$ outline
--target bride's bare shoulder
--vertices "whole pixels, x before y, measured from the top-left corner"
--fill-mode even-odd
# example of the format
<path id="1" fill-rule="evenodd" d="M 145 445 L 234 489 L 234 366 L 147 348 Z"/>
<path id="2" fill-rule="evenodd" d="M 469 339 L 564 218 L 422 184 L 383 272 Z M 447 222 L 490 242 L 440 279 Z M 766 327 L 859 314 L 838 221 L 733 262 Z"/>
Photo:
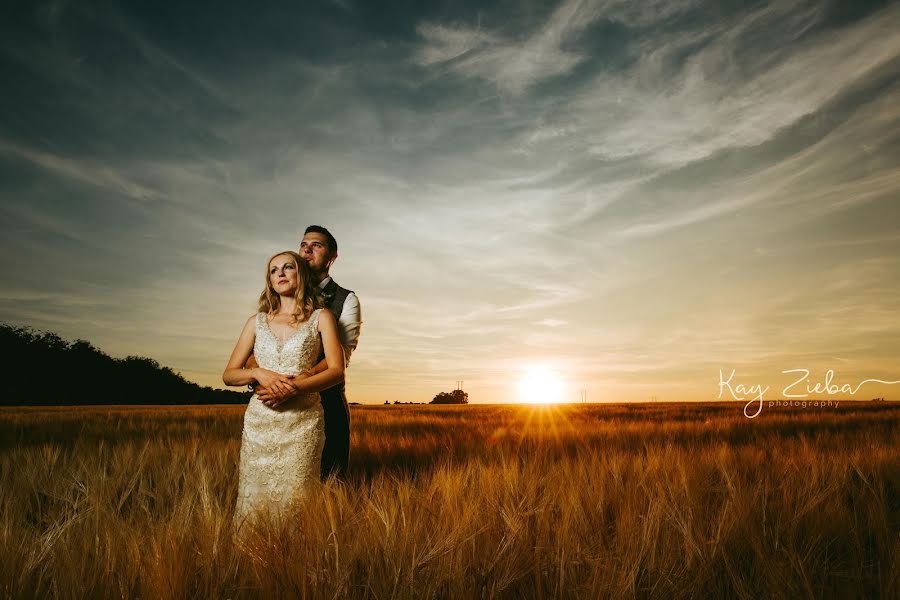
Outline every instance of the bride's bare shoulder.
<path id="1" fill-rule="evenodd" d="M 328 324 L 334 325 L 336 322 L 334 315 L 331 311 L 325 308 L 319 309 L 318 321 L 318 325 L 321 330 L 323 322 L 327 325 Z"/>

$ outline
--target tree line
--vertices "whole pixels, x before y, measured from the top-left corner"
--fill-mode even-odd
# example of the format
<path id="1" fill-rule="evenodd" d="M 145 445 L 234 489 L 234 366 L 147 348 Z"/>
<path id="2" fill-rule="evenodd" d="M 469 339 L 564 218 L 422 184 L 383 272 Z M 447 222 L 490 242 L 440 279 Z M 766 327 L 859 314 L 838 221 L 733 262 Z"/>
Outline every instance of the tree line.
<path id="1" fill-rule="evenodd" d="M 178 373 L 150 358 L 135 356 L 118 359 L 111 357 L 83 339 L 67 342 L 54 333 L 37 331 L 30 328 L 0 324 L 0 354 L 4 355 L 7 376 L 0 383 L 0 405 L 35 406 L 97 404 L 233 404 L 246 403 L 251 396 L 250 392 L 220 390 L 190 382 Z"/>

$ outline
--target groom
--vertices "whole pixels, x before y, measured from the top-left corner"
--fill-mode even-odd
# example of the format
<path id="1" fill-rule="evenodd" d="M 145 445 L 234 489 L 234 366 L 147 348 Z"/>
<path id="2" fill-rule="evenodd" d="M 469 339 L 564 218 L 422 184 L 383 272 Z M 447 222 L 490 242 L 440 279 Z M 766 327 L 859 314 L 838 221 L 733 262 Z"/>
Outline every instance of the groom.
<path id="1" fill-rule="evenodd" d="M 298 252 L 309 266 L 322 292 L 326 306 L 337 317 L 345 359 L 345 366 L 349 365 L 350 356 L 357 346 L 361 326 L 360 303 L 354 292 L 341 287 L 329 276 L 329 270 L 338 255 L 338 246 L 334 237 L 326 228 L 316 225 L 307 227 Z M 349 409 L 345 394 L 345 384 L 341 383 L 320 393 L 324 413 L 325 441 L 321 464 L 321 475 L 322 481 L 333 473 L 339 476 L 345 476 L 349 462 L 350 434 Z M 263 387 L 256 387 L 257 393 L 264 402 L 282 403 L 288 397 Z M 324 354 L 320 353 L 319 362 L 305 375 L 310 375 L 327 369 Z"/>

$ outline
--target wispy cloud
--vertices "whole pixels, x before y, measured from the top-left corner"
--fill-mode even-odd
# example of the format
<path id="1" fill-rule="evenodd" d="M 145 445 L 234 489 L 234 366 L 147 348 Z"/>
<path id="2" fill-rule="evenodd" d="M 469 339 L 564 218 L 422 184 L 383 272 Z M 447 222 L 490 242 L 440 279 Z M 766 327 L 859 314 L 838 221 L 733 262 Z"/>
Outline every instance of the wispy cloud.
<path id="1" fill-rule="evenodd" d="M 796 38 L 814 24 L 819 15 L 815 7 L 791 15 L 787 10 L 792 4 L 783 3 L 765 7 L 729 26 L 725 24 L 643 41 L 636 66 L 622 73 L 601 76 L 590 88 L 581 93 L 570 108 L 581 117 L 579 131 L 586 139 L 591 152 L 602 158 L 613 159 L 640 156 L 662 167 L 677 166 L 703 159 L 722 149 L 754 146 L 769 140 L 780 130 L 814 111 L 876 68 L 900 56 L 900 37 L 892 33 L 900 26 L 900 9 L 894 6 L 849 28 L 809 35 L 786 46 L 748 45 L 744 38 L 758 35 L 776 19 L 791 17 L 799 31 L 791 34 Z M 688 52 L 688 57 L 678 67 L 673 57 Z"/>
<path id="2" fill-rule="evenodd" d="M 494 83 L 503 91 L 517 95 L 534 84 L 549 77 L 566 73 L 585 57 L 562 48 L 568 39 L 582 31 L 600 15 L 600 3 L 580 0 L 568 0 L 553 12 L 551 19 L 522 40 L 484 32 L 477 27 L 465 26 L 450 27 L 429 23 L 420 24 L 417 30 L 425 41 L 416 56 L 417 62 L 425 67 L 454 61 L 441 66 L 461 76 L 482 78 Z"/>
<path id="3" fill-rule="evenodd" d="M 83 183 L 117 192 L 129 198 L 143 202 L 151 201 L 160 197 L 158 192 L 129 179 L 119 170 L 96 161 L 72 159 L 30 148 L 25 147 L 0 139 L 0 155 L 23 161 L 32 166 L 48 172 L 52 175 L 63 176 Z"/>

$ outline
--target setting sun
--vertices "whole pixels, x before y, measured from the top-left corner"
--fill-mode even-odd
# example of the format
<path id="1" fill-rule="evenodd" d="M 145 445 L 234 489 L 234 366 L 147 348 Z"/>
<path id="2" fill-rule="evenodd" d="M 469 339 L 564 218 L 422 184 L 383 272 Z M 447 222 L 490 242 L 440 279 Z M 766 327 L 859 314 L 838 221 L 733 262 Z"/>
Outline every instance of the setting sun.
<path id="1" fill-rule="evenodd" d="M 522 402 L 533 404 L 548 404 L 562 402 L 562 381 L 557 371 L 547 367 L 539 366 L 528 369 L 519 383 L 519 391 Z"/>

